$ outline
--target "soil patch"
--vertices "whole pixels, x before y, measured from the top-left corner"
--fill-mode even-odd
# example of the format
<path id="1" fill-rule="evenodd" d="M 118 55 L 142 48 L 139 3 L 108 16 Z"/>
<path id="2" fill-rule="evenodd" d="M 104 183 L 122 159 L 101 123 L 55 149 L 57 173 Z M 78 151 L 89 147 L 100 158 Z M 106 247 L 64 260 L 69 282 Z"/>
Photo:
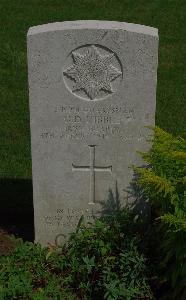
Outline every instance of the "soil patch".
<path id="1" fill-rule="evenodd" d="M 11 237 L 8 233 L 0 228 L 0 255 L 7 255 L 11 253 L 15 248 L 17 246 L 18 242 Z"/>

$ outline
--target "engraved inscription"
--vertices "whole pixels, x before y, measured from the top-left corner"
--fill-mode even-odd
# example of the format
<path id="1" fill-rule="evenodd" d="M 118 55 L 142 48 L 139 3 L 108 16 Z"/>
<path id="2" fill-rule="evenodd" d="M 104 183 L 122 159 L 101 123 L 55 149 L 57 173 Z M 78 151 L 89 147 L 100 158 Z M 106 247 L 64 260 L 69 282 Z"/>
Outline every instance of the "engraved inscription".
<path id="1" fill-rule="evenodd" d="M 114 104 L 109 106 L 101 105 L 92 107 L 84 106 L 65 105 L 59 106 L 54 107 L 54 112 L 59 116 L 57 117 L 62 117 L 63 125 L 60 132 L 60 134 L 56 127 L 55 134 L 55 138 L 59 138 L 71 140 L 85 140 L 90 137 L 96 137 L 99 139 L 108 139 L 109 137 L 113 137 L 122 140 L 126 135 L 126 129 L 129 122 L 134 122 L 136 119 L 136 112 L 132 106 L 128 107 L 125 105 L 119 106 Z M 48 133 L 48 139 L 52 136 Z"/>
<path id="2" fill-rule="evenodd" d="M 146 134 L 141 129 L 132 133 L 128 129 L 130 124 L 134 125 L 137 119 L 137 113 L 133 106 L 127 107 L 126 105 L 120 106 L 115 105 L 105 106 L 101 105 L 94 107 L 67 105 L 62 106 L 56 106 L 53 111 L 61 121 L 61 126 L 53 128 L 43 128 L 40 134 L 41 138 L 46 141 L 52 141 L 56 139 L 61 140 L 82 140 L 86 141 L 88 138 L 95 137 L 99 140 L 107 139 L 111 138 L 118 139 L 125 142 L 134 140 L 139 141 L 145 140 Z M 143 114 L 143 118 L 148 122 L 150 115 L 145 112 Z"/>
<path id="3" fill-rule="evenodd" d="M 57 114 L 57 117 L 62 121 L 60 126 L 56 126 L 53 128 L 43 128 L 40 133 L 42 140 L 47 142 L 55 140 L 82 140 L 87 141 L 88 138 L 95 137 L 99 140 L 107 140 L 111 138 L 115 140 L 118 139 L 125 142 L 135 140 L 139 142 L 146 140 L 146 132 L 142 129 L 137 130 L 132 132 L 128 129 L 130 125 L 134 126 L 138 118 L 138 113 L 133 106 L 129 106 L 123 105 L 120 106 L 112 104 L 107 106 L 103 105 L 99 105 L 93 107 L 73 105 L 64 105 L 54 106 L 53 113 Z M 150 118 L 151 118 L 151 114 L 144 111 L 143 113 L 143 117 L 147 125 Z"/>
<path id="4" fill-rule="evenodd" d="M 104 167 L 99 166 L 95 166 L 95 145 L 89 145 L 90 151 L 90 165 L 88 166 L 77 166 L 73 164 L 72 165 L 72 171 L 89 171 L 90 173 L 90 191 L 89 200 L 89 204 L 95 204 L 95 173 L 96 171 L 107 172 L 112 172 L 112 166 L 102 166 Z"/>
<path id="5" fill-rule="evenodd" d="M 43 216 L 43 220 L 42 221 L 44 225 L 45 226 L 49 229 L 51 230 L 55 228 L 63 228 L 61 229 L 68 228 L 66 227 L 71 228 L 70 227 L 74 229 L 78 224 L 79 221 L 82 216 L 84 216 L 86 220 L 87 221 L 91 223 L 92 222 L 97 218 L 100 217 L 100 212 L 94 211 L 92 205 L 92 209 L 70 208 L 63 209 L 59 208 L 56 211 L 56 212 L 46 215 Z"/>
<path id="6" fill-rule="evenodd" d="M 85 98 L 88 100 L 98 100 L 99 96 L 102 95 L 102 98 L 114 92 L 111 82 L 115 80 L 118 77 L 122 75 L 120 66 L 114 66 L 112 61 L 116 58 L 114 53 L 104 49 L 104 54 L 100 53 L 97 46 L 93 45 L 84 46 L 81 54 L 78 49 L 72 52 L 73 64 L 67 67 L 67 69 L 63 71 L 64 77 L 70 78 L 74 83 L 70 91 L 75 94 L 79 91 L 81 91 L 85 94 L 81 95 L 81 98 Z"/>

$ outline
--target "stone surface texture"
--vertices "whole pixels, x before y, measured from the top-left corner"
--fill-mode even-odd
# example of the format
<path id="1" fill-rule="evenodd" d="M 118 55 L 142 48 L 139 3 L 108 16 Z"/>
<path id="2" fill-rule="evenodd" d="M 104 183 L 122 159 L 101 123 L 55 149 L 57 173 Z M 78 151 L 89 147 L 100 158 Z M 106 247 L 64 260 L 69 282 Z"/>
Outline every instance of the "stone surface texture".
<path id="1" fill-rule="evenodd" d="M 59 243 L 65 240 L 70 232 L 74 231 L 81 216 L 84 215 L 86 220 L 91 221 L 98 216 L 109 213 L 118 207 L 138 201 L 137 196 L 132 184 L 134 175 L 130 165 L 141 166 L 143 163 L 136 151 L 147 151 L 150 146 L 146 140 L 149 130 L 144 126 L 154 125 L 155 119 L 156 90 L 158 55 L 158 34 L 157 29 L 145 26 L 120 22 L 100 21 L 75 21 L 42 25 L 30 28 L 28 32 L 28 64 L 32 156 L 35 231 L 35 241 L 45 245 L 49 243 Z"/>

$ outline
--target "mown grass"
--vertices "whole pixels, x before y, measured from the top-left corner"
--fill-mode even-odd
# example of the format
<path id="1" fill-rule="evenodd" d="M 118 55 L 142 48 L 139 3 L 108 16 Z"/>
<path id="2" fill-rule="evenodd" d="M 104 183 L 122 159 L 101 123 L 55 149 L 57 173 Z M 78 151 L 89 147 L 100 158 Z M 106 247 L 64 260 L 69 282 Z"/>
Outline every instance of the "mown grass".
<path id="1" fill-rule="evenodd" d="M 186 32 L 185 28 L 186 10 L 186 4 L 185 0 L 96 0 L 28 0 L 0 0 L 0 86 L 0 101 L 1 105 L 0 114 L 0 178 L 4 177 L 9 178 L 31 178 L 31 172 L 30 136 L 29 123 L 28 93 L 27 78 L 26 43 L 26 34 L 29 27 L 40 24 L 58 21 L 70 20 L 89 19 L 116 20 L 142 24 L 157 27 L 159 31 L 160 38 L 157 101 L 156 124 L 161 127 L 176 135 L 184 133 L 185 117 L 184 86 L 186 70 L 184 67 L 185 62 L 184 55 L 186 51 L 186 45 L 185 40 Z"/>

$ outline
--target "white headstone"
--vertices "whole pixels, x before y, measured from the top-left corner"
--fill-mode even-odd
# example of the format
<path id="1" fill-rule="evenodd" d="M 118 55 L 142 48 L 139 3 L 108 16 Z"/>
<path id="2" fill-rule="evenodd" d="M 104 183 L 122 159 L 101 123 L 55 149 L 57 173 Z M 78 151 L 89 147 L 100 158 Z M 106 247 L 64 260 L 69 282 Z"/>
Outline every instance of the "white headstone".
<path id="1" fill-rule="evenodd" d="M 130 187 L 133 176 L 133 172 L 129 165 L 141 166 L 142 162 L 136 151 L 148 151 L 149 145 L 146 140 L 148 130 L 144 125 L 154 125 L 155 115 L 157 65 L 158 49 L 158 34 L 157 29 L 145 26 L 120 22 L 100 21 L 75 21 L 48 24 L 30 28 L 28 34 L 28 62 L 32 156 L 35 223 L 35 240 L 41 244 L 54 243 L 56 238 L 74 231 L 81 216 L 84 215 L 86 219 L 91 221 L 94 217 L 106 212 L 109 205 L 117 206 L 119 202 L 121 206 L 136 200 L 134 196 L 130 198 Z"/>

